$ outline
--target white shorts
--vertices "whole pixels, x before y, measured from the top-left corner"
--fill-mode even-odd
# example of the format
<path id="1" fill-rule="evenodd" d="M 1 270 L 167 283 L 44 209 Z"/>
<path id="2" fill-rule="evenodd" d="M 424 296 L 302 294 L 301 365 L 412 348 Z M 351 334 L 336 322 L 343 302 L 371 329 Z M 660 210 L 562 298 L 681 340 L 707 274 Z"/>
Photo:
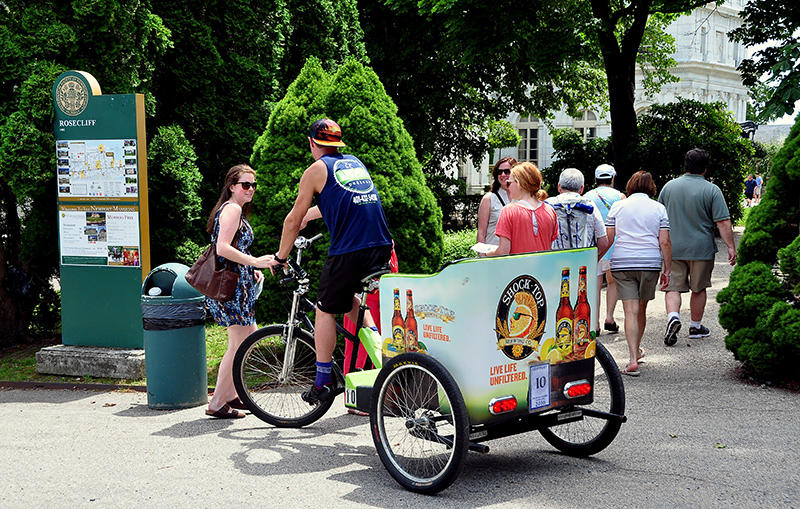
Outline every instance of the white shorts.
<path id="1" fill-rule="evenodd" d="M 610 270 L 610 260 L 608 259 L 602 259 L 598 261 L 597 268 L 597 276 L 602 276 L 605 272 Z"/>

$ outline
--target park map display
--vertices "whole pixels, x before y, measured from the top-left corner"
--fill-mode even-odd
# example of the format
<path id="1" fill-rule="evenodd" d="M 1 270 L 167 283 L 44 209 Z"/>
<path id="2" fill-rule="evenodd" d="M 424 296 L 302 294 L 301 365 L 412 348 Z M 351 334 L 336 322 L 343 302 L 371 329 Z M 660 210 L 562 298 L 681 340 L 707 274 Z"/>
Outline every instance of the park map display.
<path id="1" fill-rule="evenodd" d="M 89 141 L 56 141 L 57 158 L 58 194 L 60 199 L 79 198 L 138 198 L 138 180 L 136 140 L 91 140 Z"/>

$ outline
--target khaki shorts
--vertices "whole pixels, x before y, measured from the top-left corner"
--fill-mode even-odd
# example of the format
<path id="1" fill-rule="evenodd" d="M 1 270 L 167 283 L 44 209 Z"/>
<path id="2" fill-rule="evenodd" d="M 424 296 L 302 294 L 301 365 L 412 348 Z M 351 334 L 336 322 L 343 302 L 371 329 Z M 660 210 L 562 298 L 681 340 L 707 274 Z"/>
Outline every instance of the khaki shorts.
<path id="1" fill-rule="evenodd" d="M 683 293 L 691 291 L 697 293 L 711 286 L 711 276 L 714 265 L 714 259 L 710 260 L 694 260 L 690 261 L 680 260 L 672 260 L 669 282 L 664 291 L 677 291 Z"/>
<path id="2" fill-rule="evenodd" d="M 655 290 L 659 280 L 660 274 L 660 270 L 652 270 L 648 271 L 612 271 L 613 277 L 617 285 L 617 296 L 618 300 L 653 300 L 655 297 Z"/>

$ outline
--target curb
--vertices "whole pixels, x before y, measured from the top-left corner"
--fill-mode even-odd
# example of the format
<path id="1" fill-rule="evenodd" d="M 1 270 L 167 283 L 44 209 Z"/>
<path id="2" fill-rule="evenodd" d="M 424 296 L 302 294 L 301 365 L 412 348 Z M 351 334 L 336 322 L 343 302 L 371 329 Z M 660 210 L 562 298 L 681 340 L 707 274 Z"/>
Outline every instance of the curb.
<path id="1" fill-rule="evenodd" d="M 49 382 L 6 381 L 0 381 L 0 390 L 9 389 L 36 390 L 36 389 L 51 390 L 83 390 L 106 391 L 120 391 L 127 390 L 139 392 L 147 392 L 147 385 L 124 385 L 102 384 L 72 383 L 60 382 L 61 383 Z M 214 388 L 209 386 L 208 393 L 213 394 Z"/>

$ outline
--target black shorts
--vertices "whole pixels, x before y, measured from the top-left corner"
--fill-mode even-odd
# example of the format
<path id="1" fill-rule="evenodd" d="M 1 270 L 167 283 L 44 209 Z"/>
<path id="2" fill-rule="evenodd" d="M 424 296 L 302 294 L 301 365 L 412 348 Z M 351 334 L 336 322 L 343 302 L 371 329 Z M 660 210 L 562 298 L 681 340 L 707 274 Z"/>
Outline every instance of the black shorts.
<path id="1" fill-rule="evenodd" d="M 339 255 L 329 255 L 325 261 L 320 278 L 317 303 L 317 307 L 326 313 L 335 314 L 347 313 L 353 309 L 353 296 L 363 290 L 361 279 L 373 272 L 375 268 L 388 263 L 391 257 L 392 245 L 378 246 Z"/>

